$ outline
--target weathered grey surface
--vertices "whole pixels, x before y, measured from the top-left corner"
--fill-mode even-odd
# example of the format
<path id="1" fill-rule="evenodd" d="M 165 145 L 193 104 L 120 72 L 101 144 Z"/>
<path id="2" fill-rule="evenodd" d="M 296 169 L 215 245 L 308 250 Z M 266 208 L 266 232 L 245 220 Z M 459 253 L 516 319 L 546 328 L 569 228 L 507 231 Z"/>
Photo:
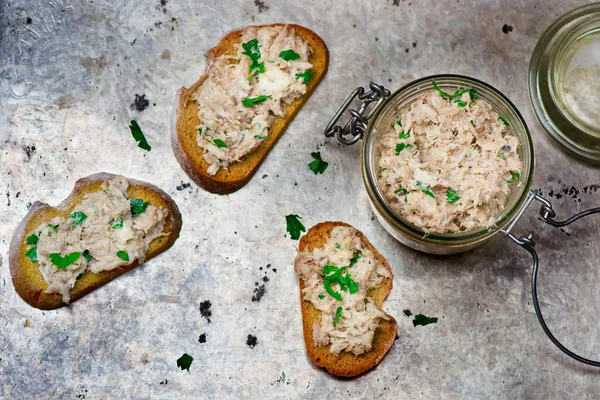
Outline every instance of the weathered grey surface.
<path id="1" fill-rule="evenodd" d="M 508 95 L 518 106 L 531 128 L 537 155 L 536 187 L 548 191 L 600 183 L 599 170 L 558 152 L 535 121 L 527 95 L 527 66 L 537 38 L 554 19 L 584 1 L 353 1 L 163 1 L 146 1 L 136 5 L 114 0 L 6 0 L 0 3 L 0 194 L 0 253 L 5 261 L 0 270 L 0 397 L 8 399 L 45 398 L 327 398 L 597 398 L 600 387 L 599 370 L 581 366 L 560 354 L 543 335 L 531 306 L 529 256 L 500 235 L 483 247 L 466 254 L 442 258 L 419 254 L 396 243 L 372 217 L 360 175 L 359 147 L 345 148 L 323 139 L 322 130 L 349 90 L 372 79 L 395 89 L 413 79 L 432 73 L 461 73 L 487 81 Z M 331 62 L 327 77 L 247 187 L 223 198 L 196 188 L 179 167 L 171 151 L 169 133 L 176 89 L 194 82 L 204 69 L 203 53 L 226 32 L 251 23 L 296 22 L 319 32 L 330 48 Z M 154 183 L 172 195 L 182 211 L 184 222 L 181 238 L 170 251 L 81 300 L 59 311 L 45 312 L 30 308 L 14 292 L 7 263 L 8 241 L 31 201 L 40 200 L 56 205 L 71 191 L 75 179 L 100 171 L 117 173 Z M 307 227 L 324 220 L 344 220 L 363 230 L 394 268 L 396 284 L 385 307 L 399 321 L 399 339 L 377 369 L 355 380 L 339 380 L 314 367 L 306 356 L 302 337 L 297 282 L 291 265 L 297 243 L 285 237 L 285 214 L 300 214 Z M 564 233 L 541 225 L 532 209 L 518 225 L 517 232 L 535 231 L 543 264 L 541 294 L 548 321 L 560 337 L 586 355 L 600 358 L 599 246 L 599 221 L 582 221 Z M 581 193 L 552 200 L 563 215 L 600 204 L 600 193 Z M 310 152 L 325 142 L 320 152 L 331 165 L 324 175 L 315 177 L 307 167 Z M 136 147 L 127 126 L 130 120 L 137 119 L 153 148 L 149 154 Z M 413 328 L 403 309 L 440 317 L 439 324 Z M 145 94 L 151 104 L 143 113 L 129 109 L 135 94 Z M 175 362 L 185 351 L 195 357 L 189 373 L 178 369 Z M 211 323 L 199 313 L 200 301 L 212 301 Z M 259 303 L 251 301 L 256 281 L 267 290 Z M 245 345 L 249 333 L 259 340 L 255 348 Z M 502 33 L 504 23 L 515 28 L 509 34 Z M 201 333 L 207 333 L 206 344 L 197 342 Z"/>

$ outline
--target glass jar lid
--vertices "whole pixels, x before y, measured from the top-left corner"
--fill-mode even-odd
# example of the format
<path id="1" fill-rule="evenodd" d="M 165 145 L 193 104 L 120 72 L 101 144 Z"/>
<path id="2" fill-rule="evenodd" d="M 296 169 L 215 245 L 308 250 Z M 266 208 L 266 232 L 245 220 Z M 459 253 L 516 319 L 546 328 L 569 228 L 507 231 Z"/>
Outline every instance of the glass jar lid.
<path id="1" fill-rule="evenodd" d="M 600 4 L 596 3 L 576 9 L 562 16 L 543 34 L 534 51 L 529 70 L 529 92 L 533 108 L 537 118 L 547 133 L 567 151 L 589 162 L 600 163 Z"/>

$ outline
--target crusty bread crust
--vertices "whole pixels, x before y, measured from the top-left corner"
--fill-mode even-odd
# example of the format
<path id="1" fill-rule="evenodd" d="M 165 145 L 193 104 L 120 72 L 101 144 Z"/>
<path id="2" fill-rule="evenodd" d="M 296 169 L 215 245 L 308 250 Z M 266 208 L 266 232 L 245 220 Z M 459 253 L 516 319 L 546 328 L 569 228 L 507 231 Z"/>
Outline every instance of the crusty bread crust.
<path id="1" fill-rule="evenodd" d="M 259 27 L 288 25 L 293 28 L 300 37 L 309 44 L 313 51 L 308 60 L 313 66 L 312 70 L 313 74 L 312 78 L 307 84 L 307 93 L 294 101 L 287 106 L 285 116 L 276 119 L 270 128 L 268 136 L 258 148 L 245 156 L 241 161 L 229 164 L 228 169 L 220 169 L 214 176 L 208 175 L 207 170 L 210 165 L 203 159 L 203 149 L 197 145 L 197 126 L 201 123 L 198 114 L 198 104 L 192 96 L 207 78 L 208 69 L 215 59 L 225 54 L 230 55 L 235 54 L 235 44 L 239 42 L 240 38 L 251 26 L 229 33 L 213 48 L 208 51 L 205 56 L 207 65 L 205 73 L 189 88 L 182 87 L 178 93 L 179 101 L 176 113 L 175 127 L 172 131 L 172 146 L 177 159 L 184 170 L 196 184 L 213 193 L 224 194 L 232 193 L 245 185 L 258 169 L 263 160 L 274 146 L 292 120 L 324 77 L 328 64 L 328 50 L 322 39 L 314 32 L 304 27 L 293 24 L 278 24 L 258 26 Z"/>
<path id="2" fill-rule="evenodd" d="M 310 301 L 304 300 L 302 291 L 305 287 L 304 282 L 299 279 L 304 339 L 308 355 L 312 362 L 318 366 L 326 368 L 331 374 L 344 377 L 352 377 L 360 374 L 376 366 L 390 349 L 396 337 L 397 325 L 395 319 L 386 313 L 390 319 L 386 321 L 382 320 L 376 330 L 372 350 L 357 356 L 349 352 L 341 352 L 337 355 L 330 352 L 329 346 L 323 347 L 316 347 L 313 340 L 313 322 L 320 319 L 320 311 L 315 308 Z M 322 248 L 331 236 L 331 231 L 338 226 L 352 227 L 344 222 L 328 222 L 320 223 L 312 227 L 301 239 L 299 245 L 299 252 L 310 251 L 316 248 Z M 379 287 L 370 291 L 368 295 L 373 297 L 376 305 L 382 311 L 383 302 L 390 292 L 393 285 L 393 279 L 386 278 Z M 390 265 L 384 257 L 374 248 L 361 231 L 357 231 L 362 243 L 372 251 L 376 259 L 380 261 L 388 270 L 393 275 Z"/>
<path id="3" fill-rule="evenodd" d="M 13 235 L 9 250 L 9 259 L 11 276 L 16 291 L 23 300 L 33 307 L 46 310 L 59 308 L 65 305 L 60 294 L 48 294 L 44 293 L 48 286 L 40 273 L 38 264 L 33 262 L 24 254 L 27 250 L 26 239 L 27 235 L 42 223 L 49 221 L 56 216 L 68 216 L 77 204 L 81 202 L 85 194 L 99 190 L 102 183 L 115 177 L 116 175 L 105 173 L 99 173 L 78 180 L 71 194 L 57 207 L 52 207 L 45 203 L 37 202 L 33 204 Z M 127 192 L 130 197 L 143 199 L 151 204 L 169 210 L 164 230 L 170 234 L 155 239 L 150 243 L 146 261 L 169 249 L 179 236 L 182 224 L 181 215 L 176 204 L 165 192 L 150 184 L 130 179 Z M 96 274 L 87 270 L 71 290 L 71 303 L 78 299 L 139 265 L 140 261 L 136 260 L 130 264 L 110 271 L 104 271 Z"/>

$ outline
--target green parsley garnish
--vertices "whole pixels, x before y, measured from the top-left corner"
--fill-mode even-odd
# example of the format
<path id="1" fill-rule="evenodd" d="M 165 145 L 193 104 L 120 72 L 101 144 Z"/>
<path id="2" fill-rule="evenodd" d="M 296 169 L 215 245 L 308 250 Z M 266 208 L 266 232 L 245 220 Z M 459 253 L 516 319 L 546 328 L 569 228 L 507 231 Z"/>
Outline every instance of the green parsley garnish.
<path id="1" fill-rule="evenodd" d="M 342 316 L 342 312 L 343 310 L 341 306 L 337 308 L 335 317 L 333 322 L 333 326 L 336 327 L 337 323 L 338 323 Z"/>
<path id="2" fill-rule="evenodd" d="M 177 367 L 178 367 L 182 370 L 188 370 L 188 372 L 194 358 L 186 353 L 184 353 L 177 361 Z"/>
<path id="3" fill-rule="evenodd" d="M 362 256 L 362 252 L 361 251 L 357 251 L 351 259 L 350 261 L 349 268 L 353 267 L 358 261 Z"/>
<path id="4" fill-rule="evenodd" d="M 147 151 L 151 151 L 151 147 L 148 143 L 140 127 L 136 121 L 135 120 L 131 120 L 129 128 L 130 128 L 131 132 L 132 135 L 135 141 L 138 142 L 138 147 L 139 147 Z"/>
<path id="5" fill-rule="evenodd" d="M 71 214 L 70 217 L 73 221 L 72 225 L 74 228 L 74 226 L 82 224 L 87 218 L 87 215 L 82 212 L 78 211 Z"/>
<path id="6" fill-rule="evenodd" d="M 412 320 L 414 328 L 415 327 L 419 325 L 423 326 L 434 323 L 437 323 L 438 319 L 437 317 L 426 317 L 425 315 L 421 314 L 417 314 L 416 316 L 415 314 L 413 321 Z"/>
<path id="7" fill-rule="evenodd" d="M 337 281 L 342 274 L 346 269 L 346 267 L 342 267 L 340 268 L 333 266 L 324 266 L 323 273 L 327 276 L 323 279 L 333 282 Z M 326 275 L 332 272 L 333 272 L 332 274 L 328 275 Z"/>
<path id="8" fill-rule="evenodd" d="M 116 253 L 116 254 L 119 258 L 125 261 L 129 262 L 129 256 L 127 252 L 121 250 Z"/>
<path id="9" fill-rule="evenodd" d="M 341 249 L 341 245 L 338 243 L 336 243 L 335 246 L 337 249 Z"/>
<path id="10" fill-rule="evenodd" d="M 328 294 L 336 299 L 336 300 L 341 301 L 342 301 L 342 298 L 340 294 L 332 289 L 330 284 L 328 280 L 324 280 L 324 287 Z"/>
<path id="11" fill-rule="evenodd" d="M 409 193 L 410 192 L 406 189 L 401 187 L 401 188 L 398 189 L 394 191 L 395 194 L 400 195 L 400 194 L 405 195 Z"/>
<path id="12" fill-rule="evenodd" d="M 325 296 L 326 295 L 322 293 L 321 292 L 318 296 L 319 299 L 323 299 Z"/>
<path id="13" fill-rule="evenodd" d="M 257 39 L 254 39 L 242 45 L 243 50 L 242 54 L 246 55 L 250 58 L 252 62 L 249 68 L 249 74 L 250 80 L 254 70 L 258 70 L 258 73 L 263 73 L 265 69 L 264 68 L 264 63 L 258 63 L 259 58 L 260 60 L 261 55 L 259 47 L 259 43 Z"/>
<path id="14" fill-rule="evenodd" d="M 80 252 L 73 252 L 69 254 L 62 257 L 57 253 L 51 253 L 49 256 L 51 262 L 59 269 L 65 269 L 70 265 L 77 261 L 81 254 Z"/>
<path id="15" fill-rule="evenodd" d="M 202 135 L 202 130 L 203 132 L 202 128 L 198 128 L 198 131 L 199 135 Z"/>
<path id="16" fill-rule="evenodd" d="M 265 137 L 261 135 L 255 135 L 255 138 L 259 140 L 263 140 Z"/>
<path id="17" fill-rule="evenodd" d="M 323 173 L 327 168 L 328 167 L 328 163 L 322 160 L 320 152 L 312 152 L 311 155 L 314 160 L 308 164 L 309 168 L 313 171 L 315 175 L 319 174 L 323 174 Z"/>
<path id="18" fill-rule="evenodd" d="M 457 99 L 454 102 L 459 106 L 457 107 L 462 108 L 466 106 L 467 104 L 467 103 L 461 100 Z"/>
<path id="19" fill-rule="evenodd" d="M 348 290 L 352 294 L 356 293 L 359 290 L 358 283 L 354 281 L 349 273 L 347 272 L 345 277 L 340 277 L 339 276 L 338 281 L 340 284 L 340 288 L 344 291 Z"/>
<path id="20" fill-rule="evenodd" d="M 399 138 L 402 139 L 408 139 L 410 137 L 410 133 L 411 129 L 409 129 L 406 133 L 404 130 L 399 134 Z"/>
<path id="21" fill-rule="evenodd" d="M 446 194 L 448 204 L 452 204 L 458 201 L 460 198 L 456 192 L 456 191 L 451 188 L 448 188 L 448 190 Z"/>
<path id="22" fill-rule="evenodd" d="M 323 268 L 323 274 L 326 275 L 331 274 L 329 273 L 335 272 L 339 270 L 339 268 L 334 266 L 329 265 L 325 265 Z"/>
<path id="23" fill-rule="evenodd" d="M 409 150 L 413 148 L 414 147 L 412 144 L 398 143 L 396 146 L 395 151 L 396 155 L 400 155 L 398 154 L 405 149 Z"/>
<path id="24" fill-rule="evenodd" d="M 397 124 L 401 127 L 402 127 L 402 125 L 401 120 L 397 120 L 396 123 Z"/>
<path id="25" fill-rule="evenodd" d="M 470 97 L 471 101 L 478 99 L 478 94 L 477 90 L 473 89 L 460 89 L 456 90 L 454 94 L 451 95 L 441 90 L 438 86 L 435 81 L 431 81 L 435 89 L 442 98 L 450 100 L 458 97 L 462 95 L 463 94 L 468 92 Z"/>
<path id="26" fill-rule="evenodd" d="M 91 261 L 92 257 L 90 251 L 86 249 L 82 254 L 84 258 L 85 258 L 87 262 Z"/>
<path id="27" fill-rule="evenodd" d="M 219 148 L 228 148 L 228 146 L 223 140 L 219 139 L 215 139 L 214 142 L 215 145 Z"/>
<path id="28" fill-rule="evenodd" d="M 143 213 L 147 208 L 150 202 L 146 202 L 141 199 L 130 198 L 130 209 L 133 217 L 134 216 L 135 216 Z"/>
<path id="29" fill-rule="evenodd" d="M 58 232 L 59 225 L 48 224 L 48 225 L 54 232 Z"/>
<path id="30" fill-rule="evenodd" d="M 271 95 L 265 96 L 266 95 L 262 95 L 252 98 L 244 98 L 242 99 L 242 103 L 244 107 L 251 107 L 257 104 L 261 103 L 265 101 L 269 98 L 271 98 Z"/>
<path id="31" fill-rule="evenodd" d="M 122 218 L 120 218 L 118 222 L 114 220 L 111 220 L 109 223 L 111 227 L 111 228 L 115 229 L 119 229 L 123 228 L 123 224 L 124 222 Z"/>
<path id="32" fill-rule="evenodd" d="M 25 253 L 25 257 L 26 255 L 30 259 L 32 263 L 36 263 L 37 261 L 37 246 L 34 246 Z"/>
<path id="33" fill-rule="evenodd" d="M 287 50 L 284 50 L 280 52 L 279 57 L 286 61 L 291 61 L 296 60 L 300 58 L 300 55 L 293 50 L 291 49 Z"/>
<path id="34" fill-rule="evenodd" d="M 286 230 L 290 235 L 291 239 L 296 240 L 300 238 L 301 232 L 306 232 L 304 225 L 298 220 L 302 218 L 297 215 L 286 215 Z"/>
<path id="35" fill-rule="evenodd" d="M 311 70 L 307 70 L 301 73 L 297 73 L 295 76 L 299 79 L 303 79 L 303 81 L 305 84 L 309 82 L 312 78 L 312 76 L 313 74 Z"/>
<path id="36" fill-rule="evenodd" d="M 38 243 L 39 239 L 39 238 L 36 234 L 32 234 L 26 238 L 26 244 L 30 245 L 34 245 Z"/>
<path id="37" fill-rule="evenodd" d="M 470 120 L 471 125 L 476 128 L 476 126 L 473 120 Z"/>
<path id="38" fill-rule="evenodd" d="M 435 198 L 435 194 L 434 193 L 430 188 L 429 186 L 419 181 L 417 181 L 416 186 L 420 189 L 427 195 L 433 198 Z"/>
<path id="39" fill-rule="evenodd" d="M 503 160 L 507 159 L 506 158 L 505 154 L 503 152 L 499 154 L 499 158 Z"/>
<path id="40" fill-rule="evenodd" d="M 509 123 L 504 117 L 500 116 L 498 118 L 499 122 L 500 121 L 507 127 L 511 126 L 510 125 Z"/>
<path id="41" fill-rule="evenodd" d="M 507 182 L 509 183 L 509 184 L 513 182 L 513 178 L 515 178 L 520 181 L 521 178 L 521 174 L 517 171 L 511 171 L 511 175 Z"/>
<path id="42" fill-rule="evenodd" d="M 76 280 L 82 279 L 81 278 L 83 275 L 83 273 L 81 273 L 76 276 Z"/>

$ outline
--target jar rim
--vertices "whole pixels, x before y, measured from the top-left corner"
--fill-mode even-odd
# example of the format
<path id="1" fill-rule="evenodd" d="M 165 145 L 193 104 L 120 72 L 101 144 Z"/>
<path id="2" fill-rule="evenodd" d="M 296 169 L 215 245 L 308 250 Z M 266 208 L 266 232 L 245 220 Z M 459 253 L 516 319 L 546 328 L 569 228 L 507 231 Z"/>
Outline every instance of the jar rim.
<path id="1" fill-rule="evenodd" d="M 445 246 L 471 244 L 487 239 L 495 234 L 512 222 L 527 199 L 532 183 L 535 162 L 532 139 L 528 128 L 523 117 L 514 104 L 501 92 L 492 86 L 478 79 L 462 75 L 450 74 L 437 74 L 423 77 L 410 82 L 393 92 L 391 96 L 381 105 L 370 120 L 366 130 L 361 153 L 363 180 L 372 203 L 377 210 L 386 221 L 404 234 L 420 242 L 441 244 Z M 518 120 L 522 135 L 526 140 L 518 140 L 523 150 L 529 157 L 529 161 L 523 170 L 528 172 L 522 176 L 521 184 L 517 190 L 519 191 L 516 201 L 498 218 L 498 222 L 490 228 L 481 228 L 464 232 L 450 233 L 436 233 L 426 232 L 405 220 L 396 212 L 392 208 L 379 189 L 373 168 L 369 159 L 369 154 L 376 144 L 374 143 L 376 123 L 382 113 L 386 112 L 396 99 L 411 89 L 418 87 L 426 82 L 430 83 L 433 79 L 437 81 L 438 85 L 451 84 L 458 87 L 477 86 L 484 88 L 509 109 Z"/>

